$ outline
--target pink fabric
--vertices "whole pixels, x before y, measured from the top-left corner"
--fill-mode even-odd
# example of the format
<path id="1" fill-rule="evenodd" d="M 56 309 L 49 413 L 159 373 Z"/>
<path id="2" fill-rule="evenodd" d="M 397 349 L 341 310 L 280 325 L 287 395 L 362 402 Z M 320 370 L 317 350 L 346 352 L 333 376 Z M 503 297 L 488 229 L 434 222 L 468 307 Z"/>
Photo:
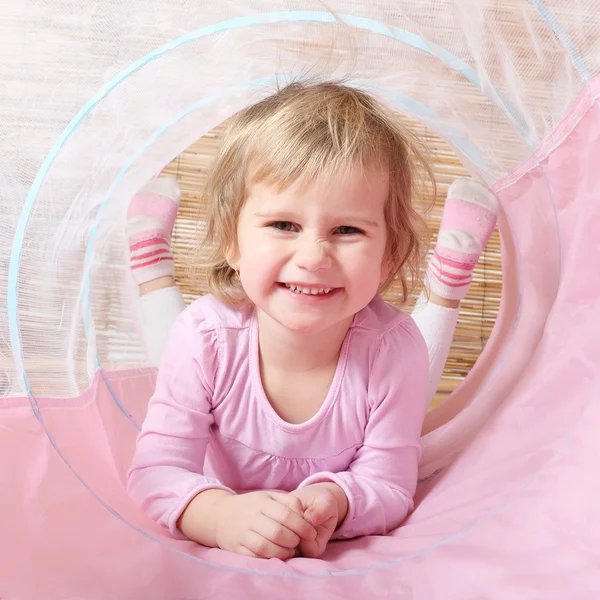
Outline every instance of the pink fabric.
<path id="1" fill-rule="evenodd" d="M 490 192 L 483 190 L 479 184 L 472 181 L 459 180 L 459 186 L 451 186 L 445 204 L 440 231 L 458 231 L 463 232 L 478 239 L 481 244 L 474 244 L 469 237 L 471 247 L 469 252 L 464 249 L 454 248 L 444 245 L 444 239 L 439 234 L 433 259 L 430 263 L 427 274 L 427 283 L 431 291 L 444 298 L 460 300 L 466 295 L 471 282 L 473 268 L 479 259 L 480 255 L 496 225 L 496 214 L 476 203 L 462 199 L 458 195 L 462 192 L 476 195 Z"/>
<path id="2" fill-rule="evenodd" d="M 161 277 L 174 276 L 174 262 L 170 247 L 173 227 L 178 208 L 177 201 L 158 193 L 141 191 L 133 197 L 128 207 L 127 214 L 128 219 L 135 217 L 148 217 L 149 228 L 133 233 L 128 231 L 128 237 L 130 249 L 130 265 L 135 282 L 140 285 Z M 156 227 L 156 222 L 164 224 L 162 228 Z"/>
<path id="3" fill-rule="evenodd" d="M 430 290 L 444 298 L 460 300 L 465 296 L 471 283 L 472 278 L 473 264 L 476 262 L 479 255 L 471 254 L 461 253 L 444 248 L 440 249 L 438 245 L 429 264 L 426 276 L 426 283 Z M 447 258 L 438 254 L 439 250 L 445 252 L 446 256 L 450 256 L 453 258 Z M 459 263 L 462 259 L 463 264 Z"/>
<path id="4" fill-rule="evenodd" d="M 130 265 L 132 269 L 140 269 L 160 261 L 165 260 L 173 261 L 173 257 L 170 251 L 168 243 L 163 237 L 156 235 L 156 237 L 147 238 L 140 242 L 130 246 Z M 174 267 L 170 267 L 171 275 Z"/>
<path id="5" fill-rule="evenodd" d="M 174 259 L 170 249 L 170 242 L 157 231 L 148 230 L 143 232 L 136 236 L 130 236 L 130 262 L 131 274 L 138 286 L 161 277 L 174 276 L 175 272 Z"/>
<path id="6" fill-rule="evenodd" d="M 473 264 L 466 263 L 453 259 L 439 255 L 437 251 L 434 251 L 434 258 L 443 266 L 452 270 L 448 270 L 448 276 L 453 279 L 468 279 L 473 269 Z M 459 272 L 462 271 L 466 271 L 469 273 L 464 275 Z M 433 265 L 438 269 L 441 268 L 436 264 Z"/>
<path id="7" fill-rule="evenodd" d="M 451 196 L 446 199 L 442 222 L 440 226 L 440 230 L 458 230 L 467 232 L 479 239 L 484 247 L 492 233 L 496 225 L 496 214 L 475 203 Z"/>
<path id="8" fill-rule="evenodd" d="M 76 398 L 38 398 L 35 413 L 27 398 L 0 398 L 0 597 L 7 600 L 141 598 L 145 600 L 227 598 L 258 600 L 265 598 L 348 600 L 377 597 L 455 600 L 482 598 L 520 600 L 589 600 L 599 597 L 600 499 L 600 268 L 600 171 L 596 165 L 600 150 L 600 79 L 595 80 L 545 143 L 517 171 L 495 187 L 502 205 L 503 297 L 501 313 L 483 355 L 458 391 L 426 417 L 420 473 L 430 478 L 418 485 L 415 510 L 402 526 L 387 536 L 371 536 L 331 543 L 322 559 L 257 560 L 172 539 L 166 530 L 145 517 L 126 494 L 125 481 L 137 434 L 133 423 L 142 421 L 154 384 L 154 369 L 98 374 L 88 392 Z M 119 398 L 131 418 L 120 411 L 113 398 Z"/>
<path id="9" fill-rule="evenodd" d="M 129 476 L 129 493 L 154 520 L 181 538 L 175 523 L 190 500 L 201 491 L 214 487 L 237 492 L 264 489 L 292 490 L 318 481 L 332 481 L 341 486 L 349 499 L 349 512 L 334 537 L 347 538 L 368 534 L 384 534 L 398 526 L 412 508 L 420 456 L 420 434 L 427 403 L 428 362 L 426 345 L 412 318 L 377 298 L 355 317 L 345 339 L 331 388 L 320 410 L 304 424 L 291 424 L 282 420 L 270 406 L 260 380 L 257 321 L 253 308 L 232 309 L 208 295 L 191 304 L 175 323 L 160 366 L 155 394 L 150 402 Z"/>
<path id="10" fill-rule="evenodd" d="M 157 193 L 143 191 L 136 194 L 132 199 L 128 207 L 127 216 L 129 218 L 136 216 L 145 216 L 165 224 L 164 235 L 170 240 L 172 230 L 176 217 L 178 209 L 178 204 L 175 200 Z"/>

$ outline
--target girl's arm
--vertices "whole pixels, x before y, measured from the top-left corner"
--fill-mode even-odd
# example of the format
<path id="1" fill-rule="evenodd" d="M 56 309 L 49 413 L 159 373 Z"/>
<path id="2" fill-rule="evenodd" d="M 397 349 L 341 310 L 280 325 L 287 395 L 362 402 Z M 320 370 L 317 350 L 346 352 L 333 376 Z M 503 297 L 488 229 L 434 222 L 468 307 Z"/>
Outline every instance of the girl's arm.
<path id="1" fill-rule="evenodd" d="M 168 340 L 158 374 L 155 392 L 149 403 L 147 414 L 138 438 L 132 465 L 129 471 L 127 485 L 129 494 L 153 520 L 169 530 L 174 537 L 183 538 L 177 523 L 184 510 L 193 498 L 205 490 L 220 490 L 220 494 L 234 492 L 214 478 L 203 475 L 203 466 L 212 423 L 211 400 L 213 389 L 213 376 L 217 365 L 216 339 L 213 331 L 200 332 L 186 310 L 175 322 Z"/>
<path id="2" fill-rule="evenodd" d="M 175 323 L 165 350 L 157 378 L 156 391 L 150 402 L 128 477 L 128 490 L 131 496 L 153 520 L 169 530 L 174 537 L 192 540 L 207 546 L 222 548 L 254 557 L 289 559 L 301 540 L 313 540 L 317 532 L 302 516 L 301 501 L 284 494 L 259 492 L 237 495 L 216 479 L 205 475 L 203 468 L 213 418 L 211 405 L 217 361 L 217 341 L 213 330 L 203 331 L 185 311 Z"/>
<path id="3" fill-rule="evenodd" d="M 346 495 L 348 502 L 347 514 L 332 538 L 346 538 L 372 534 L 384 534 L 399 526 L 413 507 L 413 497 L 416 490 L 419 460 L 421 455 L 420 436 L 427 405 L 427 394 L 429 365 L 426 345 L 414 322 L 408 317 L 386 333 L 380 340 L 373 358 L 369 380 L 369 400 L 371 408 L 363 443 L 346 471 L 341 473 L 318 473 L 306 479 L 300 487 L 326 481 L 336 484 Z"/>

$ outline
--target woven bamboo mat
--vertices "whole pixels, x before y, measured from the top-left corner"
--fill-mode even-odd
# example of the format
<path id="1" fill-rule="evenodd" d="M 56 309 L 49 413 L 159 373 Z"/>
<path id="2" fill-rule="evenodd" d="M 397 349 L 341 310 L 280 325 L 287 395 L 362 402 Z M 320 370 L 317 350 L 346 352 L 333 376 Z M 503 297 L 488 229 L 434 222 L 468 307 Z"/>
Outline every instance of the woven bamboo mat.
<path id="1" fill-rule="evenodd" d="M 468 294 L 461 304 L 460 315 L 452 346 L 438 390 L 435 403 L 440 401 L 457 387 L 467 374 L 477 359 L 490 335 L 499 308 L 502 276 L 499 235 L 496 229 L 474 271 L 473 281 Z M 205 180 L 206 170 L 219 145 L 223 127 L 219 127 L 204 136 L 174 159 L 165 169 L 164 173 L 176 176 L 181 186 L 182 198 L 173 238 L 175 257 L 176 277 L 187 302 L 206 292 L 205 280 L 192 275 L 192 257 L 197 249 L 199 234 L 197 219 L 203 219 L 204 212 L 199 193 Z M 450 147 L 441 139 L 418 123 L 407 121 L 409 125 L 428 147 L 436 179 L 437 193 L 435 199 L 431 188 L 425 189 L 424 200 L 425 212 L 431 231 L 430 252 L 434 247 L 447 189 L 455 178 L 469 175 Z M 411 310 L 418 294 L 414 294 L 405 306 L 399 304 L 397 290 L 391 289 L 386 295 L 386 300 L 406 310 Z"/>

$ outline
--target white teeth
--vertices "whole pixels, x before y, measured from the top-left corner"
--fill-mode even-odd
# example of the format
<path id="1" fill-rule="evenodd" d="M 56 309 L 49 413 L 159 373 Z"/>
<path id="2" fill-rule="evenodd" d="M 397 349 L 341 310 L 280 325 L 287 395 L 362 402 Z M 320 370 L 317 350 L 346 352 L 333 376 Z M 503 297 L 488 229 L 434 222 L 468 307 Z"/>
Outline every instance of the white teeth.
<path id="1" fill-rule="evenodd" d="M 324 295 L 329 293 L 333 288 L 306 288 L 294 285 L 284 284 L 289 290 L 293 292 L 298 294 L 315 295 Z"/>

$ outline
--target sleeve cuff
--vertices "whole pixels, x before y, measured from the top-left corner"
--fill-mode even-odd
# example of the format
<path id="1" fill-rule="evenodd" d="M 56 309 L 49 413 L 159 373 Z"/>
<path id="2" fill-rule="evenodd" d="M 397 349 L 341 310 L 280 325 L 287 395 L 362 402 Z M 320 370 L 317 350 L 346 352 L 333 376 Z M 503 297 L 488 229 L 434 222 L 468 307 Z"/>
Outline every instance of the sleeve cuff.
<path id="1" fill-rule="evenodd" d="M 327 482 L 334 483 L 340 487 L 346 495 L 348 502 L 348 510 L 345 518 L 332 535 L 331 539 L 343 539 L 356 537 L 359 533 L 352 533 L 352 524 L 356 510 L 356 499 L 355 494 L 344 477 L 343 473 L 321 472 L 310 476 L 300 483 L 299 488 L 306 487 L 313 484 Z"/>
<path id="2" fill-rule="evenodd" d="M 218 489 L 229 492 L 234 495 L 236 494 L 233 490 L 221 484 L 218 480 L 210 478 L 202 477 L 203 481 L 192 487 L 190 491 L 181 497 L 180 501 L 176 504 L 167 520 L 168 530 L 175 539 L 182 540 L 190 539 L 182 533 L 177 526 L 177 522 L 190 502 L 200 493 L 210 489 Z"/>

